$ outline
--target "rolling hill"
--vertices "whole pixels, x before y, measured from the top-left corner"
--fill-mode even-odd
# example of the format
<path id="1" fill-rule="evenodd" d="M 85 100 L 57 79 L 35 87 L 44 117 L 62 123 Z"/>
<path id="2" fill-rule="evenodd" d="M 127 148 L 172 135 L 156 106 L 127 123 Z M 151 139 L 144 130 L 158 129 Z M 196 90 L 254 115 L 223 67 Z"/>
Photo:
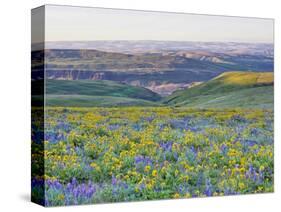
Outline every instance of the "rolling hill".
<path id="1" fill-rule="evenodd" d="M 103 96 L 99 96 L 77 95 L 47 95 L 46 98 L 47 106 L 53 106 L 74 107 L 107 107 L 128 106 L 158 106 L 160 105 L 156 102 L 140 99 L 129 98 L 123 97 Z"/>
<path id="2" fill-rule="evenodd" d="M 201 107 L 199 108 L 214 107 L 220 107 L 224 108 L 226 107 L 267 108 L 273 108 L 273 87 L 274 79 L 273 72 L 226 72 L 204 83 L 202 83 L 191 88 L 175 92 L 171 95 L 167 97 L 162 101 L 164 104 L 176 106 Z"/>
<path id="3" fill-rule="evenodd" d="M 38 70 L 45 69 L 46 79 L 69 80 L 107 80 L 145 87 L 151 89 L 162 96 L 170 95 L 175 90 L 168 85 L 172 84 L 179 88 L 183 84 L 189 84 L 197 81 L 207 81 L 224 72 L 235 70 L 244 71 L 273 71 L 273 46 L 269 44 L 263 44 L 221 43 L 181 42 L 171 42 L 165 41 L 161 42 L 151 41 L 120 42 L 114 41 L 109 42 L 88 42 L 81 46 L 79 42 L 55 43 L 43 51 L 35 50 L 31 53 L 32 59 L 33 77 L 39 76 Z"/>
<path id="4" fill-rule="evenodd" d="M 171 95 L 164 98 L 148 89 L 141 87 L 128 85 L 128 84 L 105 80 L 46 80 L 46 100 L 47 106 L 64 106 L 87 107 L 128 106 L 167 106 L 203 108 L 230 108 L 234 107 L 249 108 L 273 108 L 273 93 L 274 79 L 273 72 L 226 72 L 208 81 L 196 84 L 192 87 L 182 90 L 178 90 Z M 35 100 L 37 94 L 34 95 Z"/>
<path id="5" fill-rule="evenodd" d="M 158 104 L 154 103 L 162 98 L 159 95 L 145 88 L 127 85 L 126 84 L 103 80 L 46 80 L 46 92 L 47 102 L 46 100 L 48 106 L 96 106 L 129 105 L 137 105 L 144 106 L 149 105 L 153 106 Z"/>

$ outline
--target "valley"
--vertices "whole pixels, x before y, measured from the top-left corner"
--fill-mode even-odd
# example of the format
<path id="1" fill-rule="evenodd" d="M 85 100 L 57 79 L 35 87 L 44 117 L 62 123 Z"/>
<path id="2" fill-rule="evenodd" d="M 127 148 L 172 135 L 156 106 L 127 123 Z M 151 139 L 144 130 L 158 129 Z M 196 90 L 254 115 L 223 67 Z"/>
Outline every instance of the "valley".
<path id="1" fill-rule="evenodd" d="M 158 94 L 148 89 L 136 86 L 129 85 L 112 81 L 98 80 L 46 80 L 47 105 L 52 106 L 90 107 L 103 106 L 113 107 L 116 106 L 169 106 L 178 107 L 180 106 L 202 108 L 229 108 L 233 107 L 250 108 L 273 108 L 273 73 L 269 72 L 226 72 L 206 82 L 193 85 L 192 87 L 179 90 L 166 97 L 162 97 Z"/>
<path id="2" fill-rule="evenodd" d="M 171 95 L 174 91 L 184 89 L 190 87 L 193 83 L 205 82 L 225 72 L 237 71 L 272 72 L 274 67 L 273 62 L 273 46 L 269 44 L 226 43 L 183 42 L 136 41 L 95 41 L 91 42 L 72 42 L 70 46 L 65 42 L 60 42 L 50 43 L 46 45 L 47 49 L 43 51 L 36 50 L 32 52 L 33 66 L 33 72 L 39 71 L 42 67 L 42 61 L 37 61 L 44 53 L 46 76 L 48 79 L 59 80 L 106 80 L 124 83 L 130 85 L 147 88 L 157 93 L 163 97 Z"/>

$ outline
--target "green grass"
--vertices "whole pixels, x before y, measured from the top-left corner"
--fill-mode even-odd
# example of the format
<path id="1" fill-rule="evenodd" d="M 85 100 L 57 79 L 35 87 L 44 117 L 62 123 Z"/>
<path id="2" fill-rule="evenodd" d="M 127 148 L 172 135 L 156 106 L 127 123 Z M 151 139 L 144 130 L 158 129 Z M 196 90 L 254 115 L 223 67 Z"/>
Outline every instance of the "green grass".
<path id="1" fill-rule="evenodd" d="M 103 96 L 117 97 L 128 98 L 139 99 L 151 101 L 157 101 L 161 99 L 161 96 L 145 88 L 133 86 L 128 85 L 111 81 L 103 80 L 47 80 L 47 94 L 60 95 L 70 95 Z"/>
<path id="2" fill-rule="evenodd" d="M 238 107 L 273 108 L 273 73 L 263 72 L 258 73 L 252 72 L 226 72 L 211 80 L 188 89 L 178 91 L 167 97 L 163 101 L 164 104 L 172 105 L 177 106 L 200 107 Z"/>
<path id="3" fill-rule="evenodd" d="M 244 89 L 227 93 L 223 93 L 206 95 L 202 95 L 190 98 L 185 101 L 175 104 L 175 106 L 184 106 L 200 108 L 229 108 L 233 107 L 246 108 L 256 108 L 273 109 L 273 86 L 262 86 L 264 87 L 250 88 Z"/>
<path id="4" fill-rule="evenodd" d="M 155 102 L 146 100 L 130 98 L 121 97 L 101 96 L 76 95 L 61 95 L 47 94 L 46 97 L 46 102 L 47 106 L 59 106 L 80 107 L 103 107 L 124 106 L 159 106 L 159 104 Z"/>
<path id="5" fill-rule="evenodd" d="M 273 72 L 226 72 L 208 81 L 184 90 L 177 91 L 162 100 L 159 95 L 145 88 L 132 86 L 120 83 L 109 81 L 95 80 L 47 80 L 47 89 L 46 106 L 53 106 L 91 107 L 133 106 L 177 106 L 201 108 L 226 108 L 230 107 L 253 108 L 273 108 Z"/>

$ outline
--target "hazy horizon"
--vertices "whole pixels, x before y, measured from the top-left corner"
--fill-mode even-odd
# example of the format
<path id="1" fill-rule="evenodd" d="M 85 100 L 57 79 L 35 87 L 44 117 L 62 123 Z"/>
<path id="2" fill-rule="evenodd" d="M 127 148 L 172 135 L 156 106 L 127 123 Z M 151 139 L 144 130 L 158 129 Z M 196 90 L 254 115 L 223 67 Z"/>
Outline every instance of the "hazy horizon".
<path id="1" fill-rule="evenodd" d="M 66 6 L 46 5 L 45 18 L 45 42 L 56 42 L 65 41 L 76 42 L 99 41 L 164 41 L 197 42 L 224 42 L 247 43 L 274 43 L 273 29 L 274 20 L 269 19 L 208 15 L 202 15 L 179 13 L 159 12 L 128 10 L 79 7 Z M 36 43 L 36 38 L 33 42 Z"/>
<path id="2" fill-rule="evenodd" d="M 192 40 L 153 40 L 145 39 L 141 40 L 141 39 L 136 40 L 120 39 L 113 39 L 111 40 L 59 40 L 45 41 L 45 43 L 65 42 L 103 42 L 127 42 L 125 41 L 132 42 L 183 42 L 202 43 L 236 43 L 253 44 L 273 44 L 273 42 L 259 42 L 241 41 L 210 41 Z"/>

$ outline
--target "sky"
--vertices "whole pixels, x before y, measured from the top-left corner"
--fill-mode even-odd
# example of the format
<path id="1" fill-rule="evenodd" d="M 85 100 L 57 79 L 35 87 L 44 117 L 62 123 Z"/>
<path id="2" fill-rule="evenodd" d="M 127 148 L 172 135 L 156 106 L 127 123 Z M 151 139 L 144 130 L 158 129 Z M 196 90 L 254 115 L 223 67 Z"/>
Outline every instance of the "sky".
<path id="1" fill-rule="evenodd" d="M 273 43 L 274 25 L 273 19 L 250 18 L 206 15 L 200 15 L 177 13 L 154 12 L 148 11 L 120 10 L 96 8 L 61 6 L 47 5 L 45 13 L 45 41 L 83 41 L 106 40 L 153 40 L 186 41 L 217 42 L 239 42 L 262 43 Z"/>

